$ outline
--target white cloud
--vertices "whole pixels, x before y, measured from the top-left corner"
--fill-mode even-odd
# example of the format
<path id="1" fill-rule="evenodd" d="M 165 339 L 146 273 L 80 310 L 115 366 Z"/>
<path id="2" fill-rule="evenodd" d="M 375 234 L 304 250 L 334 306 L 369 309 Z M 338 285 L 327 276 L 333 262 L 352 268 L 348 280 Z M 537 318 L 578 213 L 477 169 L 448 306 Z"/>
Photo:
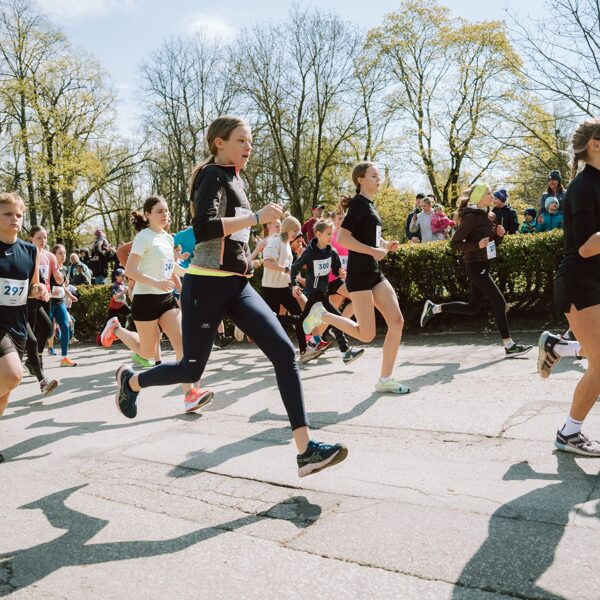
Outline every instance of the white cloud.
<path id="1" fill-rule="evenodd" d="M 131 10 L 137 4 L 138 0 L 36 0 L 39 7 L 42 11 L 55 18 L 71 20 L 82 20 L 102 16 L 116 11 Z"/>
<path id="2" fill-rule="evenodd" d="M 231 41 L 237 34 L 237 29 L 224 19 L 216 16 L 203 14 L 197 14 L 186 20 L 186 30 L 190 33 L 200 33 L 209 38 L 216 39 L 221 39 L 225 41 Z"/>

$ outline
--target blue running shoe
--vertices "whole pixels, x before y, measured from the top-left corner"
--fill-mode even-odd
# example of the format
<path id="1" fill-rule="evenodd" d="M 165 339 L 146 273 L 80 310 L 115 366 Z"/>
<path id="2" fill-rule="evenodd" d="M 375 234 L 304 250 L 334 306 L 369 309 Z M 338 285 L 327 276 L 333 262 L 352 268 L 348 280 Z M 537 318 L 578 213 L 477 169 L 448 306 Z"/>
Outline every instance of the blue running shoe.
<path id="1" fill-rule="evenodd" d="M 337 444 L 331 445 L 319 442 L 314 440 L 310 440 L 306 450 L 303 454 L 297 455 L 298 473 L 300 478 L 335 465 L 341 462 L 347 457 L 348 449 L 342 444 Z"/>
<path id="2" fill-rule="evenodd" d="M 128 366 L 123 365 L 118 369 L 116 374 L 117 386 L 117 391 L 115 396 L 115 400 L 117 408 L 125 417 L 132 419 L 136 417 L 137 413 L 137 407 L 136 403 L 138 392 L 134 392 L 129 385 L 129 381 L 134 374 L 134 371 Z"/>

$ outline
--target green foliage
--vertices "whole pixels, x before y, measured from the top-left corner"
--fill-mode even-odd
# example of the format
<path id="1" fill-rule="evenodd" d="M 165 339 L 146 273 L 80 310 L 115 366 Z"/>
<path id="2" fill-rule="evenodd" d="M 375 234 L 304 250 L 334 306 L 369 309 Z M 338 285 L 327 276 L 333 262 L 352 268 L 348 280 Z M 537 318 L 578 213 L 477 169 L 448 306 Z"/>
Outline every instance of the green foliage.
<path id="1" fill-rule="evenodd" d="M 111 290 L 110 285 L 91 285 L 85 286 L 78 286 L 79 299 L 78 302 L 74 302 L 70 310 L 76 321 L 76 336 L 81 339 L 92 341 L 96 339 L 96 333 L 102 329 L 106 323 Z"/>

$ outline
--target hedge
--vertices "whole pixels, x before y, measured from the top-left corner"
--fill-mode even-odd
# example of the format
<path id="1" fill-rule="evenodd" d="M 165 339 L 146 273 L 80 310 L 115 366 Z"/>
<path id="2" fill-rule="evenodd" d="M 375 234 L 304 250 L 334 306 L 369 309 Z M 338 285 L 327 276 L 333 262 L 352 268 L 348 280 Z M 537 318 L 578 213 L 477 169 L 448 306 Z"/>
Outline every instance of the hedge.
<path id="1" fill-rule="evenodd" d="M 409 328 L 420 310 L 425 299 L 429 298 L 436 302 L 468 299 L 470 287 L 465 273 L 462 254 L 454 252 L 446 241 L 425 244 L 402 244 L 398 253 L 390 253 L 382 263 L 382 268 L 397 294 Z M 519 310 L 527 310 L 543 305 L 545 312 L 553 312 L 552 293 L 555 272 L 563 253 L 563 231 L 557 230 L 547 233 L 507 236 L 498 249 L 498 257 L 492 264 L 493 275 L 507 301 Z M 93 340 L 106 321 L 107 307 L 110 297 L 110 286 L 79 286 L 80 300 L 73 304 L 72 312 L 77 322 L 77 335 L 83 339 Z M 256 271 L 251 284 L 260 292 L 262 275 L 262 268 Z"/>

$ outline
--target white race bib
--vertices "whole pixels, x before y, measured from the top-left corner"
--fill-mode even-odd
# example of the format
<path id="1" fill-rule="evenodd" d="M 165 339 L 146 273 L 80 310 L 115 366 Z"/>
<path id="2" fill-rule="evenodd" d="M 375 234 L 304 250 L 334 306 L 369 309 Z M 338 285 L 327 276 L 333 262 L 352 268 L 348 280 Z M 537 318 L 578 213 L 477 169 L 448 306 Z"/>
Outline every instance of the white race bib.
<path id="1" fill-rule="evenodd" d="M 24 280 L 17 280 L 5 278 L 0 278 L 0 306 L 21 306 L 26 304 L 28 295 L 29 285 L 28 279 Z"/>
<path id="2" fill-rule="evenodd" d="M 49 274 L 49 265 L 40 265 L 39 267 L 40 273 L 45 282 L 48 282 Z"/>
<path id="3" fill-rule="evenodd" d="M 340 260 L 342 269 L 347 270 L 348 258 L 347 254 L 346 256 L 340 256 Z"/>
<path id="4" fill-rule="evenodd" d="M 491 241 L 486 245 L 487 257 L 488 259 L 492 259 L 496 258 L 497 254 L 495 241 Z"/>
<path id="5" fill-rule="evenodd" d="M 171 279 L 174 269 L 174 261 L 172 260 L 165 260 L 163 264 L 163 275 L 165 280 L 167 280 Z"/>
<path id="6" fill-rule="evenodd" d="M 234 233 L 230 235 L 230 239 L 236 241 L 243 243 L 248 243 L 249 241 L 251 228 L 249 227 Z M 235 207 L 235 217 L 243 216 L 247 216 L 253 213 L 251 210 L 241 207 Z"/>
<path id="7" fill-rule="evenodd" d="M 61 286 L 52 286 L 51 297 L 55 299 L 63 299 L 65 296 L 65 289 Z"/>
<path id="8" fill-rule="evenodd" d="M 328 275 L 331 271 L 331 257 L 321 260 L 313 260 L 313 269 L 315 278 L 318 277 L 323 277 Z"/>
<path id="9" fill-rule="evenodd" d="M 378 249 L 381 245 L 381 231 L 382 229 L 380 225 L 377 225 L 376 228 L 376 243 L 375 245 Z"/>

